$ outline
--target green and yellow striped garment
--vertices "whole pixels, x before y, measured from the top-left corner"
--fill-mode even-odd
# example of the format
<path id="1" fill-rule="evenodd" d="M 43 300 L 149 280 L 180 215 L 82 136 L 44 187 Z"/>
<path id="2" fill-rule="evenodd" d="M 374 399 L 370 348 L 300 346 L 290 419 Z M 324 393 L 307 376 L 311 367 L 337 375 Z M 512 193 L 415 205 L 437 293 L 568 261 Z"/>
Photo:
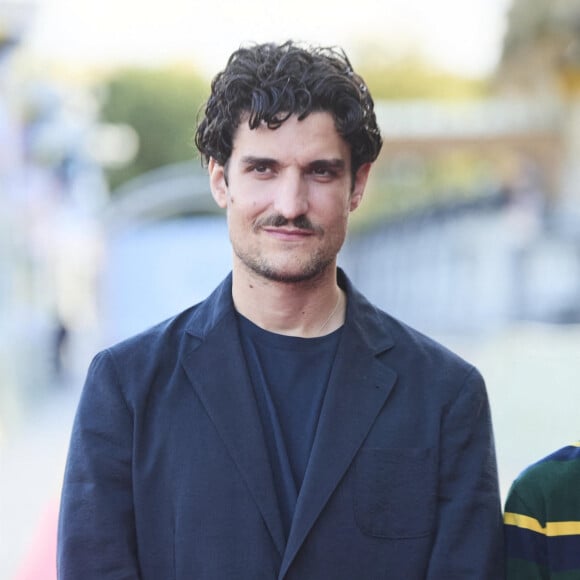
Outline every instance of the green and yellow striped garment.
<path id="1" fill-rule="evenodd" d="M 527 468 L 514 482 L 508 494 L 504 517 L 507 552 L 507 580 L 580 580 L 580 442 L 560 449 Z"/>

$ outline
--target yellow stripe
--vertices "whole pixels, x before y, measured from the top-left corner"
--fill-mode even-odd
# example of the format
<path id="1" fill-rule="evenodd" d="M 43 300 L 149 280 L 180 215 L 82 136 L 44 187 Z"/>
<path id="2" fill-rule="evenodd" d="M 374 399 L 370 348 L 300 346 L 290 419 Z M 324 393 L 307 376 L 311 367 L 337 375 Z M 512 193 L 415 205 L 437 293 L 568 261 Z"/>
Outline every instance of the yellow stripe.
<path id="1" fill-rule="evenodd" d="M 580 521 L 547 522 L 546 526 L 542 526 L 538 520 L 529 516 L 507 512 L 504 515 L 504 521 L 506 525 L 510 525 L 536 532 L 551 537 L 569 535 L 580 535 Z"/>
<path id="2" fill-rule="evenodd" d="M 580 522 L 576 521 L 563 521 L 561 522 L 548 522 L 546 526 L 548 536 L 580 535 Z"/>
<path id="3" fill-rule="evenodd" d="M 575 447 L 580 447 L 580 441 L 577 442 L 570 444 Z"/>
<path id="4" fill-rule="evenodd" d="M 542 534 L 546 534 L 546 531 L 544 527 L 542 527 L 538 520 L 534 518 L 516 513 L 506 512 L 504 515 L 504 524 L 510 525 L 530 530 Z"/>

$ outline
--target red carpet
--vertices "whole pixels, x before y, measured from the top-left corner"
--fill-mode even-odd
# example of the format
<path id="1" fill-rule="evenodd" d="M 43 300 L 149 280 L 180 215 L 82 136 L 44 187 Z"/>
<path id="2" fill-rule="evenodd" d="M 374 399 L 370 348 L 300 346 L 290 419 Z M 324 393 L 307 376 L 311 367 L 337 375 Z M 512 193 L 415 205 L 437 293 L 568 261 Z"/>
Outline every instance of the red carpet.
<path id="1" fill-rule="evenodd" d="M 38 527 L 31 540 L 31 543 L 27 551 L 23 562 L 18 571 L 14 580 L 56 580 L 56 544 L 58 512 L 58 501 L 55 500 L 50 504 L 42 515 Z"/>

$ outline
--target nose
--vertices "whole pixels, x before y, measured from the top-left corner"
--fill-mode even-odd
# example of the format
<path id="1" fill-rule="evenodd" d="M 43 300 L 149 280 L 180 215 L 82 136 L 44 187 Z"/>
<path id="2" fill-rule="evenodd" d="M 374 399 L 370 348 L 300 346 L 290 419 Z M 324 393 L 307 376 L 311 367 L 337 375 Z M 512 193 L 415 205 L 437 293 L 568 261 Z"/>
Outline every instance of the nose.
<path id="1" fill-rule="evenodd" d="M 287 172 L 277 180 L 274 203 L 274 207 L 276 211 L 287 219 L 291 220 L 306 214 L 309 206 L 308 195 L 308 188 L 304 178 L 299 172 Z"/>

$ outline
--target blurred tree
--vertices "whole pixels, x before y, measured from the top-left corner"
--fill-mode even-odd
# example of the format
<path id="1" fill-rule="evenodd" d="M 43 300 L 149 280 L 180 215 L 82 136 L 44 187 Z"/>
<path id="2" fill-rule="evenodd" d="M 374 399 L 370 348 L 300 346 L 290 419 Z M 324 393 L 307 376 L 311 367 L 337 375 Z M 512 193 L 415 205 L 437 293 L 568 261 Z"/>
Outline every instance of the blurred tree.
<path id="1" fill-rule="evenodd" d="M 496 81 L 499 91 L 510 94 L 554 97 L 571 89 L 577 88 L 580 68 L 580 2 L 576 0 L 513 0 L 508 16 L 507 29 L 504 40 L 501 62 L 498 68 Z"/>
<path id="2" fill-rule="evenodd" d="M 486 163 L 475 153 L 464 152 L 460 149 L 446 150 L 423 153 L 393 152 L 382 154 L 373 170 L 363 206 L 353 217 L 353 227 L 365 228 L 394 215 L 413 211 L 419 208 L 480 194 L 479 184 L 488 178 L 489 170 Z M 457 75 L 437 67 L 419 53 L 398 54 L 379 43 L 361 44 L 353 58 L 355 68 L 365 80 L 376 103 L 380 118 L 380 101 L 448 101 L 454 104 L 460 101 L 477 100 L 489 96 L 488 78 L 474 78 Z"/>
<path id="3" fill-rule="evenodd" d="M 193 143 L 193 136 L 198 111 L 207 96 L 209 89 L 208 81 L 192 70 L 181 68 L 149 69 L 139 68 L 126 68 L 115 72 L 105 87 L 105 100 L 101 114 L 103 121 L 111 123 L 123 123 L 132 126 L 138 134 L 139 140 L 138 153 L 132 162 L 121 168 L 109 169 L 108 174 L 109 182 L 112 190 L 128 180 L 145 172 L 167 164 L 189 160 L 196 155 Z"/>
<path id="4" fill-rule="evenodd" d="M 385 49 L 372 45 L 362 48 L 358 56 L 360 63 L 355 67 L 365 80 L 375 100 L 405 100 L 412 99 L 457 100 L 479 98 L 487 94 L 487 79 L 465 77 L 445 71 L 431 64 L 419 54 L 409 54 L 394 58 L 387 57 Z"/>

